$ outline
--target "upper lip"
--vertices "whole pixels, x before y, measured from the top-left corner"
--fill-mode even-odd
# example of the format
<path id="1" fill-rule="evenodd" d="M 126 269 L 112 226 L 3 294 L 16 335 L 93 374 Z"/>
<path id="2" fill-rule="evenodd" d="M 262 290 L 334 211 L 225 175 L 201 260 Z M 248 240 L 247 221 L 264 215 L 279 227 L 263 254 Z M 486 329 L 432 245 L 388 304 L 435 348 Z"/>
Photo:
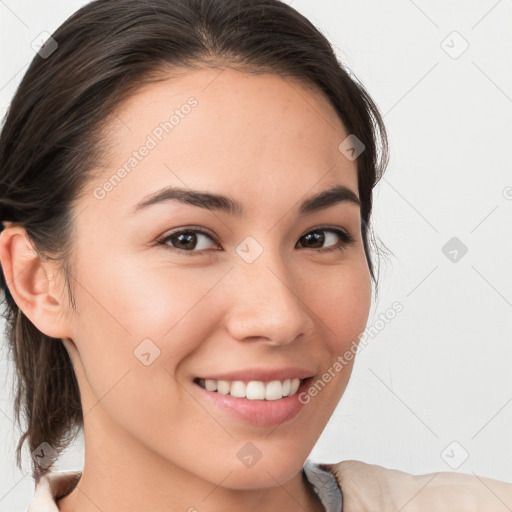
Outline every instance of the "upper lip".
<path id="1" fill-rule="evenodd" d="M 220 373 L 210 374 L 198 377 L 205 380 L 245 381 L 243 382 L 256 381 L 269 382 L 275 380 L 282 380 L 298 378 L 302 380 L 303 379 L 313 376 L 314 372 L 308 369 L 299 367 L 284 367 L 275 369 L 267 368 L 248 368 L 235 371 Z"/>

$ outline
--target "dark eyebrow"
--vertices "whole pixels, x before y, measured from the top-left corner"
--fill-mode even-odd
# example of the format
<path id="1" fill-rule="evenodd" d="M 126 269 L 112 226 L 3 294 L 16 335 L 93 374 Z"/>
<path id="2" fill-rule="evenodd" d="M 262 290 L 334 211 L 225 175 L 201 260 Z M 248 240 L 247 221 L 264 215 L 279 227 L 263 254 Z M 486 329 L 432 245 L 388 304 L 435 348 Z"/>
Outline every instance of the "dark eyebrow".
<path id="1" fill-rule="evenodd" d="M 152 205 L 171 200 L 211 210 L 219 211 L 238 216 L 244 216 L 244 207 L 241 203 L 234 199 L 226 196 L 171 186 L 169 186 L 147 196 L 133 207 L 130 213 L 133 214 Z M 307 214 L 333 206 L 337 204 L 346 202 L 354 204 L 360 207 L 360 201 L 356 194 L 348 187 L 341 185 L 337 185 L 308 198 L 302 202 L 299 208 L 299 213 L 301 216 Z"/>
<path id="2" fill-rule="evenodd" d="M 303 201 L 299 209 L 299 214 L 302 215 L 312 213 L 316 211 L 324 209 L 340 203 L 346 203 L 346 202 L 354 204 L 360 207 L 360 201 L 357 195 L 348 187 L 341 185 L 337 185 L 329 189 L 323 191 Z"/>

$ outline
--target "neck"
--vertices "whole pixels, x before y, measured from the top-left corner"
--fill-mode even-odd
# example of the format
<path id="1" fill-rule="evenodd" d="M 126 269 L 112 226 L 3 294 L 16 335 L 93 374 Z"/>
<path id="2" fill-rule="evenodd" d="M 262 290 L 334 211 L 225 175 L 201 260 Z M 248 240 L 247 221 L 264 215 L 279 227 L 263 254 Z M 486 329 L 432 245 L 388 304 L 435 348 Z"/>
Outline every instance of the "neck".
<path id="1" fill-rule="evenodd" d="M 145 509 L 154 512 L 186 511 L 191 512 L 238 512 L 242 510 L 249 512 L 290 512 L 299 510 L 307 512 L 323 512 L 324 508 L 301 471 L 281 485 L 276 481 L 273 487 L 243 489 L 230 487 L 230 474 L 218 475 L 218 481 L 207 481 L 166 460 L 143 445 L 127 433 L 116 428 L 104 412 L 97 410 L 93 418 L 87 417 L 84 425 L 85 461 L 80 480 L 74 489 L 58 502 L 59 512 L 111 512 L 121 510 L 125 512 L 138 512 Z"/>

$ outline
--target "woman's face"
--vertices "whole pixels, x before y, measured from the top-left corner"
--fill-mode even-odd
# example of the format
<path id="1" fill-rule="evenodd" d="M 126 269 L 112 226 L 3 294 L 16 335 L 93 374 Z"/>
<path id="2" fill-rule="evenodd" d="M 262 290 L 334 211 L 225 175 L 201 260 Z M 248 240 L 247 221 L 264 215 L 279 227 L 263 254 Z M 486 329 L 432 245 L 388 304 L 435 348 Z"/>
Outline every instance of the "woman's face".
<path id="1" fill-rule="evenodd" d="M 77 313 L 68 317 L 69 338 L 65 341 L 77 374 L 84 408 L 86 445 L 90 452 L 115 453 L 122 460 L 127 450 L 139 461 L 155 460 L 205 479 L 234 489 L 273 486 L 292 477 L 301 467 L 331 415 L 347 385 L 353 361 L 338 362 L 364 329 L 370 305 L 371 285 L 362 240 L 356 164 L 337 148 L 349 135 L 325 98 L 301 85 L 271 74 L 246 74 L 228 69 L 191 71 L 175 79 L 146 86 L 119 109 L 103 136 L 110 149 L 101 178 L 94 180 L 74 206 L 75 221 L 72 281 Z M 253 382 L 247 388 L 239 382 L 233 386 L 233 394 L 248 392 L 252 398 L 268 393 L 269 400 L 226 396 L 227 384 L 214 380 Z M 282 398 L 296 378 L 308 378 L 294 395 Z M 322 201 L 310 200 L 333 187 L 341 187 Z M 197 379 L 219 387 L 218 391 L 203 389 Z M 308 392 L 319 378 L 315 392 Z"/>

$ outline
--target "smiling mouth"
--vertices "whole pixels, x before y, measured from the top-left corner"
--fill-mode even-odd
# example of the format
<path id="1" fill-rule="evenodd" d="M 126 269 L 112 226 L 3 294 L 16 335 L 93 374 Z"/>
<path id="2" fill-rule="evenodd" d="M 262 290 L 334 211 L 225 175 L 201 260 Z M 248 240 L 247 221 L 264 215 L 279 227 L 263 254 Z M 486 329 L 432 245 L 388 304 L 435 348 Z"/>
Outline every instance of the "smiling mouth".
<path id="1" fill-rule="evenodd" d="M 239 398 L 245 398 L 249 400 L 277 400 L 295 395 L 297 391 L 305 379 L 293 378 L 294 379 L 275 380 L 267 382 L 253 380 L 248 382 L 240 381 L 214 380 L 208 379 L 196 378 L 193 382 L 208 391 Z"/>

